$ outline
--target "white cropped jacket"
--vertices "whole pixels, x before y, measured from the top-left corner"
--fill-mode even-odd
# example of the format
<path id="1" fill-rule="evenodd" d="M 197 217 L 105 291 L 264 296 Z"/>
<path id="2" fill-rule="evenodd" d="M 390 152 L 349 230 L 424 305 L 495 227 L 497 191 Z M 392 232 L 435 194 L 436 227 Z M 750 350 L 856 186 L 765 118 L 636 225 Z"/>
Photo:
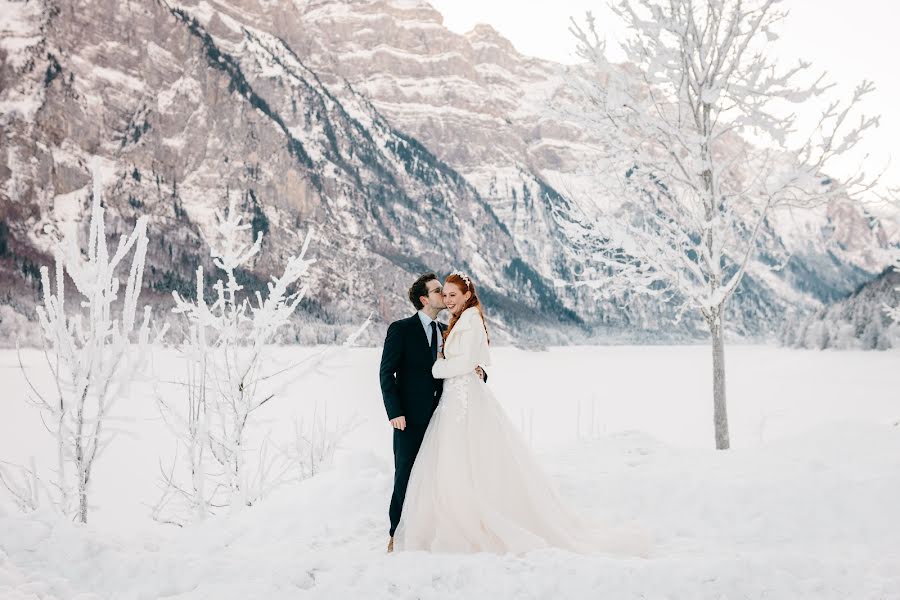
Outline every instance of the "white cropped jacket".
<path id="1" fill-rule="evenodd" d="M 444 347 L 444 359 L 438 358 L 434 364 L 432 370 L 433 377 L 439 379 L 446 379 L 474 372 L 477 366 L 490 366 L 490 358 L 486 333 L 480 312 L 477 307 L 472 307 L 465 310 L 460 316 L 445 342 Z"/>

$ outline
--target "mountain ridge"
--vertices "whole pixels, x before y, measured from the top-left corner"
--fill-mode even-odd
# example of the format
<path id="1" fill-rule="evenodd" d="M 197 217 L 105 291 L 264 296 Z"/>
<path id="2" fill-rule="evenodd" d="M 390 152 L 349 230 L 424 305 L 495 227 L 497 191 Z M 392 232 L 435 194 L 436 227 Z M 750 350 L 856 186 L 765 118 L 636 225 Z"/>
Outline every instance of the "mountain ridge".
<path id="1" fill-rule="evenodd" d="M 167 290 L 191 291 L 195 265 L 207 264 L 214 212 L 236 194 L 255 231 L 264 232 L 266 253 L 247 275 L 249 285 L 262 285 L 309 225 L 321 232 L 316 251 L 329 258 L 314 277 L 312 319 L 332 325 L 305 335 L 298 326 L 291 341 L 334 341 L 362 309 L 353 292 L 381 282 L 367 306 L 384 322 L 407 313 L 406 287 L 419 271 L 468 268 L 494 306 L 492 317 L 509 339 L 525 337 L 554 342 L 668 331 L 666 308 L 645 304 L 624 308 L 619 301 L 598 301 L 585 290 L 555 287 L 554 281 L 575 281 L 592 236 L 591 215 L 610 208 L 609 200 L 592 197 L 589 143 L 543 103 L 549 98 L 578 97 L 565 84 L 569 68 L 522 56 L 492 28 L 479 26 L 464 35 L 448 33 L 438 12 L 424 2 L 365 0 L 358 2 L 155 2 L 144 5 L 46 0 L 16 7 L 15 27 L 3 32 L 0 80 L 17 82 L 0 91 L 3 139 L 10 148 L 0 166 L 0 210 L 8 225 L 0 261 L 0 279 L 10 285 L 5 303 L 26 314 L 36 301 L 33 265 L 48 258 L 53 245 L 66 234 L 85 235 L 89 158 L 102 156 L 113 231 L 122 231 L 141 214 L 149 214 L 155 235 L 148 258 L 147 286 L 153 301 L 165 306 Z M 864 254 L 879 251 L 878 233 L 858 211 L 829 207 L 809 223 L 809 239 L 820 239 L 822 224 L 831 224 L 851 249 L 833 259 L 835 272 L 821 290 L 804 290 L 805 281 L 815 281 L 817 261 L 829 260 L 820 242 L 798 264 L 798 284 L 756 268 L 736 306 L 734 328 L 743 335 L 769 335 L 770 325 L 753 325 L 760 315 L 774 315 L 796 296 L 810 308 L 870 276 L 878 260 Z M 789 243 L 775 229 L 771 235 L 773 248 Z M 696 335 L 688 322 L 678 335 Z"/>

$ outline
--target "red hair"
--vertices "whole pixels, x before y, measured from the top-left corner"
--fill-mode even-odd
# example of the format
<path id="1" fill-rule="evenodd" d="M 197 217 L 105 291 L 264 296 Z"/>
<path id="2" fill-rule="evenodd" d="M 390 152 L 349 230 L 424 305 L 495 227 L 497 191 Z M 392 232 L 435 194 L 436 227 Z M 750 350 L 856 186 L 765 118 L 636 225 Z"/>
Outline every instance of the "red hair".
<path id="1" fill-rule="evenodd" d="M 475 290 L 475 286 L 470 277 L 454 272 L 445 279 L 445 284 L 452 283 L 458 287 L 462 293 L 471 292 L 471 297 L 466 301 L 462 310 L 457 314 L 452 315 L 448 326 L 443 336 L 445 341 L 463 312 L 472 307 L 476 307 L 481 315 L 484 328 L 487 336 L 487 330 L 482 306 Z M 489 336 L 488 337 L 488 343 L 490 343 Z"/>

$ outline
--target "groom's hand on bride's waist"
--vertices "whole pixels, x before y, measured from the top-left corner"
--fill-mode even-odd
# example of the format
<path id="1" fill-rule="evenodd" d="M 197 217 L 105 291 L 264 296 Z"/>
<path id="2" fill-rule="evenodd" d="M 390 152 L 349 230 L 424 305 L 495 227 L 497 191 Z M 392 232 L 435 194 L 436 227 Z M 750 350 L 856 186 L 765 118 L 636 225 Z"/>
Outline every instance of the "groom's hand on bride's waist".
<path id="1" fill-rule="evenodd" d="M 475 370 L 475 372 L 482 381 L 486 380 L 485 379 L 485 373 L 481 366 L 477 366 Z"/>
<path id="2" fill-rule="evenodd" d="M 406 421 L 405 416 L 400 416 L 390 420 L 390 422 L 393 427 L 402 431 L 406 429 Z"/>

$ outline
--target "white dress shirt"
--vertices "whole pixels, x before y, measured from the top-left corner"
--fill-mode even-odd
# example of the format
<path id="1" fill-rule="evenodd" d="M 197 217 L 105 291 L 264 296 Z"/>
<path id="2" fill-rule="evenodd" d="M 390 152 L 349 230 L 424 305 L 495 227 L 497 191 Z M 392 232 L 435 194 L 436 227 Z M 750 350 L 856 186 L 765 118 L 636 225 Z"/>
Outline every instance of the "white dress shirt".
<path id="1" fill-rule="evenodd" d="M 437 347 L 439 353 L 443 351 L 443 337 L 441 334 L 440 326 L 436 320 L 432 319 L 423 311 L 419 309 L 418 314 L 424 328 L 429 346 L 431 345 L 431 341 L 432 332 L 431 323 L 435 322 L 438 335 L 438 343 Z"/>

